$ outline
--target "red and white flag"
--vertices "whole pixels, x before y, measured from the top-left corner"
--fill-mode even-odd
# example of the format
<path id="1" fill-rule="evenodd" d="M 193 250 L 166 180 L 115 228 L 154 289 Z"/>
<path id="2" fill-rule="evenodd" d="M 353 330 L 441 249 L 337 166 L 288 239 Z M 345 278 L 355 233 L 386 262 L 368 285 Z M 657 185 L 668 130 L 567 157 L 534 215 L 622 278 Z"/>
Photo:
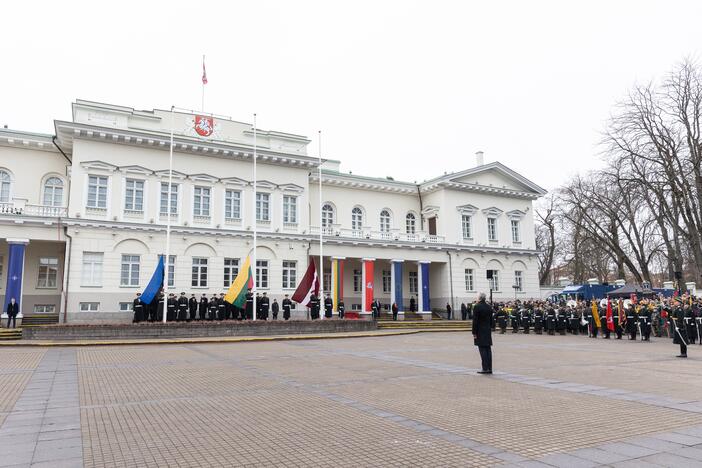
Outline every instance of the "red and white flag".
<path id="1" fill-rule="evenodd" d="M 314 261 L 310 260 L 308 267 L 301 281 L 293 295 L 292 300 L 307 307 L 309 305 L 311 294 L 319 295 L 319 280 Z"/>
<path id="2" fill-rule="evenodd" d="M 207 84 L 208 82 L 206 72 L 205 63 L 205 59 L 203 55 L 202 70 L 203 68 L 202 81 L 203 85 Z"/>

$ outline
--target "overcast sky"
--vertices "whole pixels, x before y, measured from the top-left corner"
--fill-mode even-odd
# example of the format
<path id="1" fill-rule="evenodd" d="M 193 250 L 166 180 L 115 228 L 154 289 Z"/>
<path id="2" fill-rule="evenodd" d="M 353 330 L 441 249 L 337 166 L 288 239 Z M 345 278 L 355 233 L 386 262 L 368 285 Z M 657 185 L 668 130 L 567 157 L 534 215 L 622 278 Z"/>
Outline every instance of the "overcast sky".
<path id="1" fill-rule="evenodd" d="M 342 171 L 416 181 L 474 166 L 474 151 L 484 150 L 486 162 L 498 160 L 550 190 L 577 173 L 602 164 L 597 144 L 612 107 L 633 84 L 663 77 L 683 57 L 698 58 L 702 42 L 700 1 L 402 1 L 202 1 L 36 2 L 3 2 L 0 32 L 0 123 L 19 130 L 53 132 L 53 119 L 70 119 L 70 103 L 79 98 L 145 109 L 179 107 L 198 109 L 201 97 L 201 56 L 206 54 L 208 80 L 205 110 L 248 122 L 255 111 L 261 128 L 313 136 L 323 130 L 323 156 L 342 160 Z M 316 155 L 316 140 L 309 149 Z"/>

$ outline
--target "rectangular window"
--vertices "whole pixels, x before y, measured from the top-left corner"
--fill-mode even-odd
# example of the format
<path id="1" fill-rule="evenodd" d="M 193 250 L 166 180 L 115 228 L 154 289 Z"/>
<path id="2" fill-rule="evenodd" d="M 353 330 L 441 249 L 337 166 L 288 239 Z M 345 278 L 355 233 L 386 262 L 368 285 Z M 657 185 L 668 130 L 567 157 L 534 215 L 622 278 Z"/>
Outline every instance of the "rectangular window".
<path id="1" fill-rule="evenodd" d="M 520 221 L 518 220 L 511 220 L 511 225 L 512 239 L 513 243 L 517 243 L 521 242 L 520 233 Z"/>
<path id="2" fill-rule="evenodd" d="M 234 190 L 225 190 L 225 218 L 228 219 L 238 220 L 241 219 L 241 192 Z"/>
<path id="3" fill-rule="evenodd" d="M 522 279 L 522 271 L 514 271 L 514 284 L 515 288 L 514 288 L 517 292 L 521 292 L 523 287 Z"/>
<path id="4" fill-rule="evenodd" d="M 362 277 L 361 270 L 355 269 L 353 271 L 353 288 L 354 292 L 361 292 L 362 288 Z"/>
<path id="5" fill-rule="evenodd" d="M 500 286 L 499 279 L 499 270 L 487 270 L 487 277 L 490 289 L 496 292 L 500 290 L 499 287 Z"/>
<path id="6" fill-rule="evenodd" d="M 465 269 L 464 271 L 465 289 L 467 291 L 475 291 L 474 284 L 474 270 L 472 269 Z"/>
<path id="7" fill-rule="evenodd" d="M 351 305 L 351 310 L 354 311 L 361 311 L 361 304 L 355 303 Z"/>
<path id="8" fill-rule="evenodd" d="M 491 241 L 497 241 L 497 219 L 495 218 L 487 218 L 488 232 L 488 240 Z"/>
<path id="9" fill-rule="evenodd" d="M 138 255 L 122 254 L 120 284 L 122 286 L 132 287 L 139 286 L 140 260 L 140 256 Z"/>
<path id="10" fill-rule="evenodd" d="M 285 195 L 283 198 L 283 223 L 297 223 L 297 197 Z"/>
<path id="11" fill-rule="evenodd" d="M 119 311 L 122 312 L 129 312 L 133 311 L 133 303 L 131 302 L 120 302 L 119 305 Z"/>
<path id="12" fill-rule="evenodd" d="M 192 276 L 191 287 L 207 287 L 208 283 L 208 259 L 200 257 L 193 257 L 192 262 Z"/>
<path id="13" fill-rule="evenodd" d="M 417 294 L 418 292 L 418 272 L 409 272 L 409 290 L 410 294 Z"/>
<path id="14" fill-rule="evenodd" d="M 258 288 L 268 289 L 269 285 L 268 281 L 269 277 L 268 272 L 269 264 L 268 260 L 256 260 L 256 283 Z"/>
<path id="15" fill-rule="evenodd" d="M 99 302 L 80 302 L 79 304 L 79 308 L 81 312 L 98 312 L 99 310 Z"/>
<path id="16" fill-rule="evenodd" d="M 207 187 L 203 187 L 195 186 L 194 189 L 194 193 L 193 212 L 194 216 L 203 216 L 207 217 L 210 216 L 210 195 L 211 189 Z"/>
<path id="17" fill-rule="evenodd" d="M 323 275 L 323 292 L 326 294 L 330 294 L 331 286 L 331 273 L 327 272 L 326 271 Z"/>
<path id="18" fill-rule="evenodd" d="M 386 293 L 390 293 L 391 291 L 391 271 L 387 270 L 383 270 L 382 273 L 382 280 L 383 292 Z"/>
<path id="19" fill-rule="evenodd" d="M 107 209 L 107 196 L 108 178 L 105 176 L 89 176 L 88 187 L 88 192 L 87 207 L 90 208 Z"/>
<path id="20" fill-rule="evenodd" d="M 239 259 L 231 258 L 224 258 L 224 273 L 223 288 L 229 288 L 233 282 L 237 275 L 239 271 Z"/>
<path id="21" fill-rule="evenodd" d="M 266 193 L 256 192 L 256 221 L 270 222 L 270 194 Z"/>
<path id="22" fill-rule="evenodd" d="M 169 206 L 168 200 L 169 184 L 166 182 L 162 182 L 160 190 L 160 215 L 165 215 L 169 214 Z M 179 184 L 171 184 L 170 209 L 170 215 L 177 215 L 178 205 Z"/>
<path id="23" fill-rule="evenodd" d="M 142 180 L 130 179 L 126 179 L 125 186 L 125 200 L 124 209 L 130 211 L 136 211 L 140 212 L 143 211 L 144 181 Z"/>
<path id="24" fill-rule="evenodd" d="M 40 258 L 39 263 L 38 279 L 37 288 L 56 288 L 58 267 L 58 258 Z"/>
<path id="25" fill-rule="evenodd" d="M 283 261 L 282 266 L 282 289 L 294 289 L 296 286 L 296 261 Z"/>
<path id="26" fill-rule="evenodd" d="M 55 305 L 51 304 L 50 305 L 44 304 L 45 305 L 39 304 L 35 305 L 34 304 L 33 311 L 36 314 L 54 314 L 55 312 Z"/>
<path id="27" fill-rule="evenodd" d="M 169 255 L 168 268 L 168 286 L 170 287 L 174 287 L 175 285 L 175 272 L 176 256 L 174 255 Z"/>
<path id="28" fill-rule="evenodd" d="M 83 252 L 82 271 L 82 286 L 95 287 L 102 287 L 102 282 L 103 260 L 104 254 L 101 252 Z"/>
<path id="29" fill-rule="evenodd" d="M 463 214 L 465 215 L 462 215 L 462 235 L 463 239 L 472 239 L 472 216 Z"/>

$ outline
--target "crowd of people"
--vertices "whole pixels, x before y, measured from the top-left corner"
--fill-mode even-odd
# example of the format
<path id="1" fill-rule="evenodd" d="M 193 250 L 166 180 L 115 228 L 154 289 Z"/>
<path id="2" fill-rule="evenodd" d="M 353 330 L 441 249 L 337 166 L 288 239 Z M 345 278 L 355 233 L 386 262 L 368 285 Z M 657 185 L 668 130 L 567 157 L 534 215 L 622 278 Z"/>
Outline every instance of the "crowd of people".
<path id="1" fill-rule="evenodd" d="M 586 302 L 573 300 L 556 303 L 544 301 L 517 301 L 492 305 L 494 309 L 493 319 L 494 329 L 505 335 L 510 329 L 512 333 L 561 334 L 586 335 L 593 339 L 601 336 L 605 339 L 621 339 L 625 336 L 630 340 L 650 341 L 651 336 L 658 337 L 672 338 L 675 344 L 680 344 L 680 357 L 687 357 L 687 345 L 696 343 L 702 336 L 702 300 L 685 296 L 673 298 L 642 299 L 638 301 L 606 300 Z"/>

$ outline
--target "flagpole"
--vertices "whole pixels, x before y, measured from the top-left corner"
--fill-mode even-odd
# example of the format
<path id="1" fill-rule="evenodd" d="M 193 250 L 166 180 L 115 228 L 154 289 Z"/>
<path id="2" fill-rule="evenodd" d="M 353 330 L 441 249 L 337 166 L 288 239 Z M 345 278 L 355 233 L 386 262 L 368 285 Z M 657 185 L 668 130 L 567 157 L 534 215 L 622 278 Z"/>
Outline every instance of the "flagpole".
<path id="1" fill-rule="evenodd" d="M 257 300 L 256 296 L 257 290 L 257 227 L 257 182 L 257 125 L 256 121 L 257 115 L 255 112 L 253 115 L 253 198 L 253 251 L 252 255 L 253 283 L 253 287 L 252 291 L 253 297 L 253 320 L 257 320 Z"/>
<path id="2" fill-rule="evenodd" d="M 203 73 L 202 88 L 201 106 L 201 110 L 204 114 L 204 108 L 205 88 L 205 60 L 205 56 L 203 53 L 203 59 L 202 57 L 203 65 Z"/>
<path id="3" fill-rule="evenodd" d="M 322 206 L 323 202 L 322 193 L 322 164 L 321 153 L 322 155 L 321 146 L 321 129 L 318 133 L 318 166 L 319 188 L 319 207 L 318 205 L 320 223 L 319 236 L 320 249 L 319 253 L 320 289 L 319 301 L 321 306 L 324 304 L 324 283 L 323 285 L 324 277 L 323 254 L 323 239 L 322 216 Z M 323 307 L 319 308 L 323 310 Z"/>
<path id="4" fill-rule="evenodd" d="M 173 160 L 174 132 L 174 105 L 171 108 L 171 125 L 170 134 L 169 157 L 169 170 L 168 187 L 166 208 L 167 220 L 166 241 L 165 264 L 165 269 L 163 285 L 164 295 L 163 323 L 166 323 L 167 319 L 168 303 L 168 286 L 170 246 L 171 216 L 171 208 Z"/>

